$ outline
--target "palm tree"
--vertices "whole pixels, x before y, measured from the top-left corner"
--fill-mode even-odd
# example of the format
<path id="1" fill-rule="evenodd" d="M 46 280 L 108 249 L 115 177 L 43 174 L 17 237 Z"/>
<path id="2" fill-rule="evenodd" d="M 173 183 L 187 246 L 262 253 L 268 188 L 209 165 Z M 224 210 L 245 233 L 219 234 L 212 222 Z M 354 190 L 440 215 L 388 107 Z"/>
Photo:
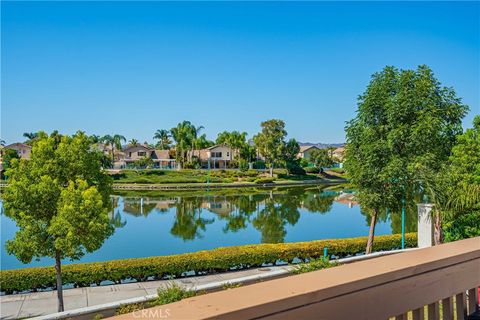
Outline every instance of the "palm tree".
<path id="1" fill-rule="evenodd" d="M 132 138 L 129 142 L 129 145 L 134 146 L 136 146 L 138 144 L 138 140 L 133 138 L 133 140 Z"/>
<path id="2" fill-rule="evenodd" d="M 30 144 L 38 137 L 38 133 L 30 132 L 31 133 L 25 132 L 24 134 L 23 132 L 23 136 L 28 139 L 27 140 L 25 143 Z"/>
<path id="3" fill-rule="evenodd" d="M 0 146 L 5 146 L 5 141 L 0 139 Z"/>
<path id="4" fill-rule="evenodd" d="M 194 154 L 194 151 L 197 146 L 198 138 L 199 138 L 199 134 L 204 128 L 204 126 L 200 126 L 196 127 L 192 125 L 190 129 L 191 139 L 191 149 L 192 151 L 190 156 L 190 160 L 191 162 Z M 200 150 L 199 152 L 199 158 L 200 156 Z"/>
<path id="5" fill-rule="evenodd" d="M 164 129 L 160 129 L 156 131 L 153 138 L 159 140 L 157 144 L 158 147 L 163 150 L 171 148 L 170 147 L 171 141 L 170 139 L 171 135 L 169 131 Z"/>
<path id="6" fill-rule="evenodd" d="M 190 137 L 189 132 L 192 124 L 188 121 L 183 121 L 175 127 L 170 130 L 171 135 L 175 142 L 176 156 L 177 161 L 179 162 L 180 166 L 184 166 L 183 165 L 186 159 L 186 151 L 190 144 Z"/>
<path id="7" fill-rule="evenodd" d="M 123 135 L 116 134 L 112 136 L 110 135 L 106 135 L 101 138 L 101 141 L 110 146 L 111 148 L 111 152 L 112 166 L 114 163 L 115 159 L 114 154 L 115 156 L 115 150 L 120 150 L 122 147 L 122 141 L 126 143 L 126 139 Z"/>
<path id="8" fill-rule="evenodd" d="M 101 137 L 97 135 L 93 134 L 91 135 L 90 136 L 90 141 L 95 144 L 96 143 L 98 143 L 101 139 Z"/>
<path id="9" fill-rule="evenodd" d="M 247 134 L 248 133 L 244 132 L 241 133 L 237 131 L 227 132 L 229 131 L 225 131 L 218 134 L 216 142 L 218 144 L 224 144 L 230 147 L 236 154 L 240 154 L 240 150 L 241 150 L 247 146 L 246 138 Z M 232 160 L 233 156 L 231 152 L 230 156 L 230 160 Z"/>

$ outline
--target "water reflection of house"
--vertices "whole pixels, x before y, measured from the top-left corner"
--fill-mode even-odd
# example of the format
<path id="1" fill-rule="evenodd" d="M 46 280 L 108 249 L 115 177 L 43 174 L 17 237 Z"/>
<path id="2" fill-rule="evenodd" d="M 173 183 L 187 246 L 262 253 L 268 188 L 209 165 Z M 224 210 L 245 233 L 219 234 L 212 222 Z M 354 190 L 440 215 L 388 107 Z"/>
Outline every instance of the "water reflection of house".
<path id="1" fill-rule="evenodd" d="M 123 210 L 124 212 L 136 215 L 146 215 L 150 213 L 154 209 L 158 209 L 163 211 L 168 209 L 174 206 L 177 201 L 177 198 L 158 199 L 146 198 L 124 198 L 123 203 L 124 205 Z"/>
<path id="2" fill-rule="evenodd" d="M 354 194 L 348 193 L 340 193 L 336 198 L 335 196 L 335 201 L 342 204 L 346 204 L 349 208 L 351 208 L 356 205 L 358 205 L 358 203 L 355 199 Z"/>
<path id="3" fill-rule="evenodd" d="M 234 211 L 233 204 L 225 200 L 215 201 L 216 200 L 213 201 L 206 201 L 202 202 L 201 207 L 202 208 L 206 209 L 216 214 L 221 215 L 227 215 Z"/>

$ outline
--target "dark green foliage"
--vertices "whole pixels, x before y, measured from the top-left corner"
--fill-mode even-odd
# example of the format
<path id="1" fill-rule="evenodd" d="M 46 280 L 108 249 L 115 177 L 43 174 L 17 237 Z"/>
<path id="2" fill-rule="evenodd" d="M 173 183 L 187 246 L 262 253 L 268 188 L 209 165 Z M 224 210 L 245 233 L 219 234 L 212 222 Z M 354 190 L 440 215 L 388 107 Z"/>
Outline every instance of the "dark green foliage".
<path id="1" fill-rule="evenodd" d="M 286 166 L 287 170 L 290 175 L 302 175 L 300 176 L 306 175 L 306 170 L 300 166 L 297 162 L 287 162 Z"/>
<path id="2" fill-rule="evenodd" d="M 320 169 L 316 167 L 305 167 L 304 169 L 306 173 L 314 174 L 318 174 L 320 171 Z"/>
<path id="3" fill-rule="evenodd" d="M 63 265 L 63 274 L 64 284 L 71 284 L 77 286 L 88 286 L 92 284 L 99 284 L 104 281 L 110 281 L 116 283 L 126 280 L 144 281 L 150 278 L 155 279 L 180 276 L 186 272 L 193 271 L 199 274 L 237 269 L 259 267 L 265 264 L 274 264 L 280 261 L 291 262 L 296 258 L 303 260 L 323 257 L 323 248 L 328 247 L 329 254 L 341 257 L 358 254 L 364 252 L 367 237 L 353 238 L 293 243 L 265 244 L 218 248 L 212 250 L 176 255 L 134 259 L 116 260 L 103 262 Z M 35 289 L 52 288 L 55 284 L 55 271 L 53 267 L 39 267 L 0 271 L 0 284 L 1 290 L 9 293 Z M 378 251 L 395 249 L 400 247 L 401 236 L 397 235 L 377 236 L 374 246 L 374 250 Z M 406 247 L 416 247 L 416 234 L 406 234 Z"/>
<path id="4" fill-rule="evenodd" d="M 2 158 L 2 165 L 4 170 L 6 170 L 11 166 L 11 162 L 15 159 L 17 160 L 20 159 L 20 158 L 16 150 L 10 149 L 3 149 L 2 152 L 3 153 Z"/>

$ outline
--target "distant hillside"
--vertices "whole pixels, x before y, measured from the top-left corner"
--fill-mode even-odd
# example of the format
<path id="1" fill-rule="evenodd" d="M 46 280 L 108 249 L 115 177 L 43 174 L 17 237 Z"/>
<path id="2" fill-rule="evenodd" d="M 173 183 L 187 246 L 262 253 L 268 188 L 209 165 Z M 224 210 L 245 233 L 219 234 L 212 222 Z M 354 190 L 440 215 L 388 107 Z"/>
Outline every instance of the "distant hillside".
<path id="1" fill-rule="evenodd" d="M 302 146 L 315 146 L 321 149 L 332 148 L 337 148 L 342 147 L 346 144 L 342 143 L 333 143 L 329 144 L 325 143 L 318 143 L 304 142 L 306 143 L 299 142 L 299 145 Z"/>

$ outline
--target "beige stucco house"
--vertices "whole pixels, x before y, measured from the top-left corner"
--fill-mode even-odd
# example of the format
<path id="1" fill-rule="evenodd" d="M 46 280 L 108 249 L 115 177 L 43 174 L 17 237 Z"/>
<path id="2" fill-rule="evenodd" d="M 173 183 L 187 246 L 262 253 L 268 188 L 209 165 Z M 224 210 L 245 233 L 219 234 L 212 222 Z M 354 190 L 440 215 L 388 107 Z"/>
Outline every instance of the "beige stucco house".
<path id="1" fill-rule="evenodd" d="M 12 143 L 12 144 L 5 146 L 4 149 L 11 149 L 17 151 L 18 156 L 23 159 L 30 159 L 30 156 L 32 148 L 31 146 L 23 143 Z"/>
<path id="2" fill-rule="evenodd" d="M 119 159 L 115 163 L 114 168 L 125 168 L 139 160 L 148 157 L 152 159 L 154 163 L 154 167 L 161 168 L 176 168 L 175 160 L 171 155 L 169 150 L 161 150 L 152 148 L 147 145 L 143 144 L 139 144 L 135 145 L 130 145 L 123 149 L 119 155 Z"/>
<path id="3" fill-rule="evenodd" d="M 302 159 L 309 160 L 312 152 L 315 150 L 320 150 L 317 146 L 311 145 L 313 146 L 300 146 L 300 150 L 297 156 L 298 159 Z"/>

